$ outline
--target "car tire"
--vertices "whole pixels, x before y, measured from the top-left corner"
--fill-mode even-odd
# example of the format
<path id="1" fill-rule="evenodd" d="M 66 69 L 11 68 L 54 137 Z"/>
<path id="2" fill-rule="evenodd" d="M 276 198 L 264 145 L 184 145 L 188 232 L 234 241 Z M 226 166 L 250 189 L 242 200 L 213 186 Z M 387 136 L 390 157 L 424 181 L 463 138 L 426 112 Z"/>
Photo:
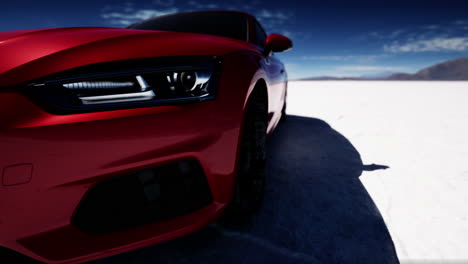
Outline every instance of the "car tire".
<path id="1" fill-rule="evenodd" d="M 287 121 L 287 115 L 286 113 L 287 105 L 286 101 L 285 101 L 282 108 L 280 122 L 284 122 Z"/>
<path id="2" fill-rule="evenodd" d="M 239 224 L 248 220 L 249 216 L 256 212 L 262 206 L 265 186 L 266 144 L 267 118 L 267 104 L 266 93 L 264 96 L 261 89 L 255 89 L 246 111 L 240 145 L 239 161 L 237 171 L 237 178 L 233 200 L 221 221 L 223 224 Z"/>

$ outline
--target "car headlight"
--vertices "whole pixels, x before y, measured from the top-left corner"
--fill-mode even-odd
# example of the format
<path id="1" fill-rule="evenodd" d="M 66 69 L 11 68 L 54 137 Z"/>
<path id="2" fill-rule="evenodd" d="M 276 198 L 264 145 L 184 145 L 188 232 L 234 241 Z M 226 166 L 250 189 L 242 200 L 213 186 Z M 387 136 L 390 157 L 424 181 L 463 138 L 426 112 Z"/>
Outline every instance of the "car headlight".
<path id="1" fill-rule="evenodd" d="M 109 63 L 87 66 L 58 74 L 30 84 L 27 88 L 27 93 L 54 112 L 62 113 L 85 112 L 150 106 L 155 105 L 200 101 L 214 99 L 219 75 L 220 62 L 219 58 L 208 57 L 201 57 L 185 61 L 179 57 L 171 61 L 158 59 L 141 61 L 136 60 L 129 62 Z"/>

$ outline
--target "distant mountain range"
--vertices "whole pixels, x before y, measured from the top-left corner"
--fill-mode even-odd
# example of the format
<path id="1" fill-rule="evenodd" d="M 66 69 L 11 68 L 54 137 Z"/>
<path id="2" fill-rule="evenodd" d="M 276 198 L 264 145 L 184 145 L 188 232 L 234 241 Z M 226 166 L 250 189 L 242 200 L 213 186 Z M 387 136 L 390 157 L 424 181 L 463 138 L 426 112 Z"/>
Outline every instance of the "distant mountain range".
<path id="1" fill-rule="evenodd" d="M 339 77 L 325 76 L 306 78 L 299 80 L 468 80 L 468 58 L 458 58 L 460 59 L 451 60 L 437 64 L 421 70 L 414 74 L 402 73 L 396 73 L 385 76 L 377 77 Z"/>

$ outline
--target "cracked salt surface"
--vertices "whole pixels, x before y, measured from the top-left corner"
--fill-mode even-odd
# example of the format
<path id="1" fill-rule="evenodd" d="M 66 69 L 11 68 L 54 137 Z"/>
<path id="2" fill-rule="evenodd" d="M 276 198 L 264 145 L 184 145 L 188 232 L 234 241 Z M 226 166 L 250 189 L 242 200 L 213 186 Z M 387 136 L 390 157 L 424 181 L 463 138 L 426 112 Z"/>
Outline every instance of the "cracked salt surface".
<path id="1" fill-rule="evenodd" d="M 290 84 L 290 100 L 297 103 L 290 103 L 290 113 L 298 115 L 316 117 L 324 120 L 349 139 L 359 152 L 365 163 L 373 162 L 390 166 L 390 169 L 371 172 L 364 172 L 360 179 L 382 214 L 395 244 L 399 258 L 402 263 L 427 262 L 437 263 L 458 262 L 468 263 L 468 208 L 465 204 L 468 200 L 468 182 L 464 176 L 468 166 L 468 104 L 468 82 L 401 82 L 361 82 L 296 82 Z M 339 120 L 333 118 L 344 113 L 345 117 Z M 301 103 L 308 99 L 308 104 Z"/>

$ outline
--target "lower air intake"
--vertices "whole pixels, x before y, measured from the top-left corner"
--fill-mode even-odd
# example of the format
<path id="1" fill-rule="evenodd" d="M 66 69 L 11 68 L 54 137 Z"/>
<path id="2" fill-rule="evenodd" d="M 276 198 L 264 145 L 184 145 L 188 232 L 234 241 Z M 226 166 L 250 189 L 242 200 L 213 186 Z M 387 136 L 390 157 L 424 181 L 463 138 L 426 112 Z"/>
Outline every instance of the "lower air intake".
<path id="1" fill-rule="evenodd" d="M 11 264 L 41 264 L 41 262 L 31 259 L 21 254 L 6 248 L 2 247 L 0 247 L 0 263 Z"/>
<path id="2" fill-rule="evenodd" d="M 202 168 L 196 160 L 188 160 L 165 165 L 140 171 L 130 174 L 111 178 L 98 183 L 90 189 L 78 207 L 72 219 L 72 224 L 86 232 L 99 234 L 123 230 L 159 221 L 193 212 L 211 203 L 212 201 L 211 193 Z"/>

